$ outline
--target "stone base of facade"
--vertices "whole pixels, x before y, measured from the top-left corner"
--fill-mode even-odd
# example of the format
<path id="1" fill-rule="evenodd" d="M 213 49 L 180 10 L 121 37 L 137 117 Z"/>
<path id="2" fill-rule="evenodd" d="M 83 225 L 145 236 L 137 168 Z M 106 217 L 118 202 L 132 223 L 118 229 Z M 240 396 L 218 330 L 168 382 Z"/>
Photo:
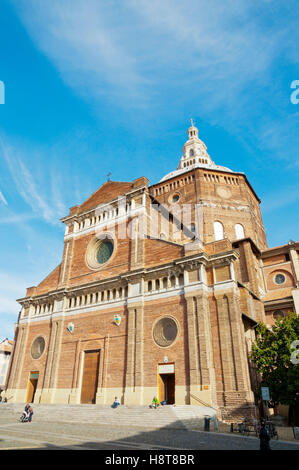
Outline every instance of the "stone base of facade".
<path id="1" fill-rule="evenodd" d="M 157 387 L 135 387 L 134 390 L 128 388 L 124 390 L 121 388 L 113 388 L 98 390 L 96 394 L 96 404 L 112 404 L 116 396 L 120 398 L 121 404 L 128 405 L 147 405 L 151 404 L 153 397 L 159 395 Z M 81 389 L 37 389 L 34 398 L 34 403 L 47 404 L 81 404 Z M 190 391 L 189 387 L 181 386 L 176 386 L 175 393 L 175 405 L 195 405 L 204 406 L 211 405 L 211 394 L 210 390 L 194 390 Z M 5 395 L 10 402 L 21 403 L 25 403 L 27 396 L 27 389 L 17 389 L 19 390 L 8 389 Z"/>
<path id="2" fill-rule="evenodd" d="M 233 422 L 241 422 L 244 418 L 253 419 L 258 419 L 259 415 L 257 407 L 254 405 L 247 405 L 249 406 L 245 406 L 229 407 L 220 407 L 221 419 L 224 422 L 229 424 Z"/>

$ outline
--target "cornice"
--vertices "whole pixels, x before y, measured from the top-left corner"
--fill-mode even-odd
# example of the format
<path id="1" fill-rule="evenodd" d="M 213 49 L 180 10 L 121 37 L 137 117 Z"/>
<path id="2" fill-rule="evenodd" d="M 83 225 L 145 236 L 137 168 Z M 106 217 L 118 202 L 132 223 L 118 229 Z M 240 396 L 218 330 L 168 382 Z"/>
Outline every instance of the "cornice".
<path id="1" fill-rule="evenodd" d="M 111 289 L 119 287 L 124 287 L 128 284 L 131 284 L 141 279 L 150 279 L 157 275 L 162 276 L 164 273 L 169 276 L 182 274 L 185 270 L 189 271 L 200 268 L 200 264 L 208 267 L 226 265 L 238 258 L 238 253 L 234 250 L 217 254 L 209 255 L 203 252 L 187 256 L 187 257 L 176 259 L 171 262 L 156 266 L 147 268 L 143 268 L 129 272 L 110 278 L 91 282 L 71 287 L 65 287 L 39 295 L 20 298 L 16 300 L 23 306 L 28 306 L 32 304 L 40 304 L 54 300 L 61 300 L 65 297 L 69 298 L 78 295 L 84 295 L 89 293 L 93 293 L 99 290 Z"/>

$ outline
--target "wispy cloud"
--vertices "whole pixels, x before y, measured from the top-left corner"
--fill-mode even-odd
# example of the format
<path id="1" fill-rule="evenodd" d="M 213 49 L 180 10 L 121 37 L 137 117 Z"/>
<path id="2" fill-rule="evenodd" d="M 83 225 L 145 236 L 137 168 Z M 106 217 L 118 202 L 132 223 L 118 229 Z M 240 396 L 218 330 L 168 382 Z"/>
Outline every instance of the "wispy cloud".
<path id="1" fill-rule="evenodd" d="M 26 214 L 10 214 L 6 216 L 0 216 L 0 225 L 3 224 L 23 224 L 23 223 L 33 219 L 37 219 L 37 215 L 32 214 L 28 214 L 24 213 Z"/>
<path id="2" fill-rule="evenodd" d="M 62 196 L 60 188 L 62 182 L 59 176 L 54 171 L 50 171 L 52 176 L 48 177 L 48 168 L 44 167 L 40 172 L 36 166 L 32 172 L 25 161 L 29 160 L 26 150 L 10 143 L 2 137 L 0 140 L 0 146 L 1 154 L 4 159 L 16 189 L 23 200 L 32 210 L 32 214 L 6 214 L 0 221 L 0 223 L 15 223 L 35 218 L 40 218 L 51 224 L 55 224 L 59 223 L 59 218 L 64 214 L 66 209 L 62 200 Z M 32 162 L 33 149 L 31 147 L 30 152 Z"/>
<path id="3" fill-rule="evenodd" d="M 28 286 L 22 277 L 16 275 L 10 274 L 6 272 L 0 271 L 0 296 L 1 300 L 0 309 L 0 314 L 16 315 L 21 308 L 15 299 L 23 297 L 26 290 Z"/>
<path id="4" fill-rule="evenodd" d="M 4 205 L 8 206 L 8 204 L 2 192 L 1 191 L 0 189 L 0 202 L 3 201 L 1 202 L 5 204 Z"/>
<path id="5" fill-rule="evenodd" d="M 54 63 L 60 72 L 63 79 L 82 94 L 91 98 L 107 96 L 120 97 L 127 94 L 131 96 L 142 98 L 141 88 L 148 83 L 148 79 L 139 70 L 138 58 L 128 49 L 126 38 L 131 35 L 130 26 L 123 22 L 119 12 L 122 8 L 119 3 L 112 2 L 108 4 L 94 0 L 72 2 L 53 0 L 48 4 L 38 0 L 33 2 L 15 2 L 16 8 L 37 45 Z"/>
<path id="6" fill-rule="evenodd" d="M 262 210 L 264 214 L 266 214 L 291 206 L 295 203 L 297 204 L 299 200 L 299 196 L 298 185 L 284 185 L 278 189 L 276 187 L 274 191 L 270 189 L 269 193 L 263 198 L 262 205 Z M 293 219 L 296 221 L 296 218 Z"/>
<path id="7" fill-rule="evenodd" d="M 224 2 L 217 0 L 204 1 L 190 0 L 187 4 L 177 0 L 134 0 L 101 2 L 94 0 L 54 0 L 47 2 L 40 0 L 14 0 L 16 10 L 31 36 L 37 45 L 55 65 L 66 83 L 98 107 L 101 100 L 108 101 L 113 98 L 113 105 L 125 106 L 127 111 L 141 107 L 146 110 L 148 116 L 163 112 L 192 112 L 214 125 L 219 125 L 236 135 L 244 135 L 247 130 L 246 138 L 249 143 L 273 151 L 273 158 L 280 158 L 282 145 L 290 147 L 286 117 L 289 112 L 289 91 L 280 89 L 282 79 L 276 66 L 282 61 L 286 64 L 296 64 L 299 60 L 299 52 L 296 48 L 298 33 L 295 1 L 282 3 L 265 0 L 254 2 L 231 0 Z M 281 140 L 279 145 L 271 133 L 271 125 L 281 130 Z M 299 146 L 298 132 L 292 138 L 292 149 Z M 264 138 L 270 129 L 270 139 Z M 288 158 L 286 151 L 283 158 Z"/>

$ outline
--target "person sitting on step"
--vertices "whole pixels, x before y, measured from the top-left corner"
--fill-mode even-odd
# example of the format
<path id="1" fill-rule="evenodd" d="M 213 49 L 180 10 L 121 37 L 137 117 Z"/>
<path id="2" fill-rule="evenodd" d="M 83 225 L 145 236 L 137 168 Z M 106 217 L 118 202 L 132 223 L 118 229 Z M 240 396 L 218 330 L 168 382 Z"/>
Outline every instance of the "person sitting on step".
<path id="1" fill-rule="evenodd" d="M 159 401 L 157 397 L 155 396 L 154 395 L 152 402 L 153 403 L 149 406 L 152 408 L 156 408 L 155 409 L 159 406 Z"/>
<path id="2" fill-rule="evenodd" d="M 116 408 L 120 405 L 120 401 L 118 397 L 115 397 L 115 399 L 112 405 L 112 408 Z"/>

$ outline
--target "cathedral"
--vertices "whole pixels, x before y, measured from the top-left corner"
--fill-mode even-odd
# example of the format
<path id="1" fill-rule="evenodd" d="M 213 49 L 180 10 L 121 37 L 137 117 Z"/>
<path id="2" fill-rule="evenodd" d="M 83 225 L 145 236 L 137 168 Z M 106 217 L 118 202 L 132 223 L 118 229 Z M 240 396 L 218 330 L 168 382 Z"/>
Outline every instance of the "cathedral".
<path id="1" fill-rule="evenodd" d="M 168 404 L 197 405 L 215 408 L 220 419 L 227 420 L 234 416 L 252 416 L 255 408 L 254 390 L 257 385 L 257 378 L 248 358 L 258 322 L 265 322 L 270 328 L 275 319 L 294 311 L 299 313 L 299 242 L 290 241 L 286 245 L 268 248 L 260 207 L 260 200 L 244 173 L 218 165 L 212 160 L 203 141 L 198 136 L 198 130 L 191 120 L 186 143 L 177 168 L 152 186 L 144 176 L 128 182 L 107 181 L 81 204 L 70 208 L 69 214 L 60 219 L 65 226 L 64 247 L 61 262 L 39 285 L 28 288 L 25 297 L 18 300 L 21 306 L 15 333 L 15 344 L 5 393 L 14 402 L 65 404 L 111 404 L 117 395 L 123 405 L 149 405 L 154 395 Z"/>

